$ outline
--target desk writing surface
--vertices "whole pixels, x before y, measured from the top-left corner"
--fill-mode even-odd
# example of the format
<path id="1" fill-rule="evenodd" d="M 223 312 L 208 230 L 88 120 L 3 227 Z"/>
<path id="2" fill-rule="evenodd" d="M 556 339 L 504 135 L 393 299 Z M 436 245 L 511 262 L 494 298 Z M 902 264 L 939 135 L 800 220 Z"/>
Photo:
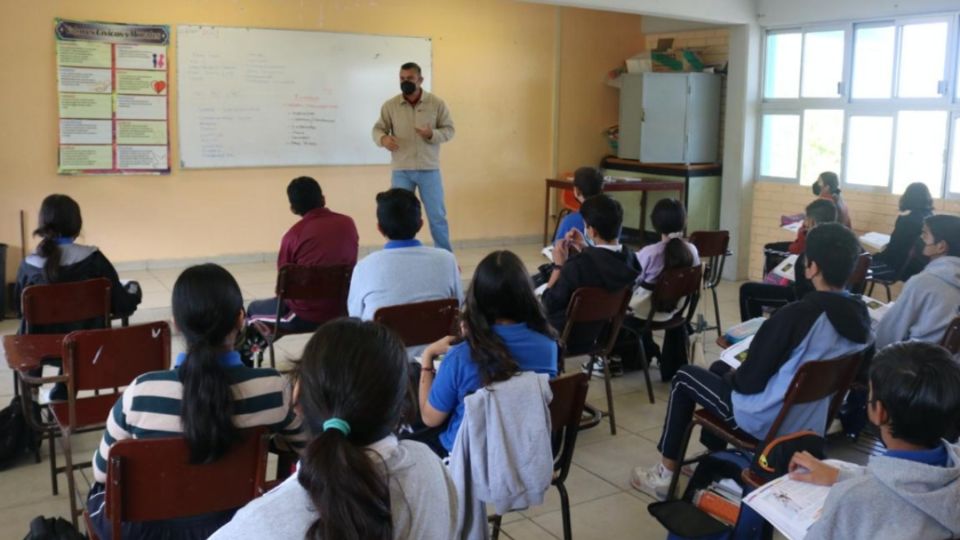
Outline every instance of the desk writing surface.
<path id="1" fill-rule="evenodd" d="M 34 334 L 30 335 L 11 335 L 3 336 L 2 342 L 7 364 L 14 371 L 26 371 L 40 366 L 42 360 L 46 358 L 57 358 L 61 356 L 61 351 L 64 334 Z"/>

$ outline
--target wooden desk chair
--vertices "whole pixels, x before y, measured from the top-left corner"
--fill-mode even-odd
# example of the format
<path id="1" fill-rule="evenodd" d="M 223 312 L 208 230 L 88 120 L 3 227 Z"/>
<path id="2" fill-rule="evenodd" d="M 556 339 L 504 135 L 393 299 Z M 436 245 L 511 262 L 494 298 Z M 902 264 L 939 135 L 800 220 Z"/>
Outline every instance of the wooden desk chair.
<path id="1" fill-rule="evenodd" d="M 876 276 L 872 272 L 868 273 L 866 291 L 867 296 L 873 297 L 873 293 L 875 285 L 879 284 L 883 286 L 885 290 L 888 302 L 892 301 L 891 286 L 900 281 L 901 281 L 913 264 L 916 264 L 919 259 L 923 257 L 922 253 L 915 244 L 909 252 L 901 267 L 897 268 L 895 273 L 891 276 L 886 277 Z"/>
<path id="2" fill-rule="evenodd" d="M 686 268 L 677 268 L 663 271 L 658 279 L 651 296 L 650 309 L 642 323 L 637 336 L 643 369 L 647 385 L 650 403 L 655 403 L 649 373 L 649 359 L 643 345 L 643 334 L 649 332 L 660 330 L 666 331 L 682 327 L 690 324 L 695 313 L 700 291 L 700 283 L 703 278 L 702 266 L 695 266 Z M 653 319 L 657 312 L 655 307 L 666 304 L 676 304 L 677 308 L 674 314 L 670 319 L 663 321 L 657 321 Z M 690 349 L 688 344 L 685 349 Z"/>
<path id="3" fill-rule="evenodd" d="M 267 464 L 268 438 L 264 427 L 245 430 L 242 441 L 235 444 L 226 455 L 211 464 L 190 464 L 187 442 L 183 437 L 121 440 L 112 446 L 109 454 L 105 500 L 105 512 L 111 523 L 112 538 L 121 539 L 121 523 L 152 521 L 193 516 L 239 508 L 261 494 Z M 88 513 L 83 511 L 89 537 L 95 538 Z"/>
<path id="4" fill-rule="evenodd" d="M 347 315 L 347 298 L 353 269 L 353 265 L 315 266 L 290 265 L 280 267 L 276 284 L 277 306 L 276 316 L 273 323 L 264 323 L 272 327 L 272 332 L 266 336 L 269 346 L 271 367 L 276 367 L 274 342 L 284 336 L 296 333 L 281 329 L 281 315 L 285 300 L 330 300 L 337 303 L 338 311 L 337 317 Z M 262 354 L 258 360 L 258 366 L 262 361 Z"/>
<path id="5" fill-rule="evenodd" d="M 57 378 L 68 385 L 68 401 L 50 403 L 50 409 L 65 460 L 64 467 L 56 467 L 56 453 L 50 437 L 51 481 L 54 493 L 58 491 L 57 474 L 66 471 L 72 521 L 76 526 L 78 517 L 82 512 L 83 504 L 77 504 L 77 498 L 83 501 L 87 493 L 78 493 L 74 470 L 91 466 L 90 461 L 73 463 L 72 434 L 104 430 L 108 416 L 121 394 L 120 389 L 127 386 L 138 376 L 151 371 L 167 370 L 170 364 L 171 336 L 169 325 L 163 321 L 123 328 L 76 331 L 67 335 L 63 343 L 63 375 Z M 93 395 L 78 397 L 80 391 L 94 391 Z"/>
<path id="6" fill-rule="evenodd" d="M 554 458 L 554 476 L 551 484 L 557 487 L 561 500 L 561 505 L 564 540 L 571 540 L 572 536 L 569 498 L 564 483 L 569 473 L 589 385 L 589 376 L 584 373 L 574 373 L 564 375 L 550 381 L 553 398 L 549 406 L 551 418 L 552 434 L 552 447 Z M 493 525 L 492 538 L 496 540 L 499 536 L 502 516 L 493 516 Z"/>
<path id="7" fill-rule="evenodd" d="M 611 292 L 600 288 L 586 287 L 575 290 L 567 307 L 566 323 L 560 338 L 559 371 L 564 371 L 566 357 L 585 354 L 589 356 L 590 373 L 591 377 L 594 360 L 602 360 L 604 368 L 604 380 L 607 402 L 607 409 L 605 413 L 590 406 L 586 408 L 593 413 L 593 419 L 589 422 L 581 424 L 582 428 L 592 427 L 598 424 L 604 415 L 609 417 L 611 434 L 616 435 L 615 413 L 611 385 L 611 377 L 608 358 L 613 348 L 621 328 L 632 293 L 631 287 Z M 586 344 L 577 344 L 576 350 L 570 350 L 570 339 L 575 329 L 584 325 L 596 326 L 597 330 L 593 340 Z M 652 399 L 652 387 L 647 373 L 648 388 Z"/>
<path id="8" fill-rule="evenodd" d="M 379 308 L 374 315 L 374 321 L 382 324 L 390 328 L 398 334 L 405 346 L 410 347 L 432 343 L 446 336 L 460 334 L 456 324 L 459 314 L 459 302 L 456 298 L 427 301 Z"/>
<path id="9" fill-rule="evenodd" d="M 105 277 L 89 280 L 28 286 L 21 293 L 21 312 L 25 334 L 48 333 L 53 329 L 62 328 L 61 334 L 79 325 L 88 325 L 94 328 L 109 328 L 111 319 L 110 282 Z M 34 395 L 42 384 L 50 382 L 37 377 L 30 379 L 35 382 L 27 384 L 19 373 L 15 374 L 14 394 L 24 393 L 21 402 L 25 418 L 32 418 Z M 49 423 L 41 424 L 30 422 L 41 438 L 54 436 Z M 36 446 L 35 459 L 38 464 L 41 460 L 40 453 L 40 444 Z M 40 360 L 55 361 L 60 358 L 45 358 Z M 56 484 L 53 493 L 57 494 Z"/>
<path id="10" fill-rule="evenodd" d="M 716 289 L 721 279 L 725 260 L 729 253 L 729 231 L 720 231 L 696 231 L 691 234 L 689 240 L 697 249 L 701 261 L 705 264 L 704 281 L 704 287 L 712 292 L 716 322 L 715 328 L 719 337 L 723 334 Z M 703 330 L 710 330 L 710 327 Z"/>
<path id="11" fill-rule="evenodd" d="M 574 190 L 570 189 L 561 191 L 561 198 L 560 202 L 562 205 L 557 214 L 555 228 L 548 244 L 551 245 L 556 237 L 560 225 L 566 216 L 574 212 L 579 210 L 581 202 L 575 198 Z"/>
<path id="12" fill-rule="evenodd" d="M 960 316 L 954 318 L 948 326 L 940 344 L 945 348 L 953 355 L 960 353 Z"/>
<path id="13" fill-rule="evenodd" d="M 872 262 L 872 255 L 867 252 L 862 252 L 859 257 L 853 272 L 848 279 L 846 285 L 847 290 L 853 294 L 863 294 L 867 286 L 867 280 L 869 273 L 870 266 Z"/>
<path id="14" fill-rule="evenodd" d="M 695 411 L 693 418 L 684 435 L 680 455 L 680 467 L 697 462 L 700 458 L 684 460 L 693 428 L 698 425 L 716 435 L 734 447 L 749 452 L 754 452 L 763 447 L 780 434 L 780 428 L 794 405 L 816 402 L 830 397 L 826 422 L 821 433 L 825 432 L 830 423 L 839 409 L 845 394 L 855 377 L 863 355 L 859 352 L 848 356 L 830 360 L 810 361 L 803 364 L 794 376 L 785 395 L 783 404 L 778 414 L 764 438 L 759 440 L 739 429 L 731 429 L 722 419 L 703 409 Z M 668 500 L 675 499 L 680 473 L 674 472 L 667 495 Z"/>

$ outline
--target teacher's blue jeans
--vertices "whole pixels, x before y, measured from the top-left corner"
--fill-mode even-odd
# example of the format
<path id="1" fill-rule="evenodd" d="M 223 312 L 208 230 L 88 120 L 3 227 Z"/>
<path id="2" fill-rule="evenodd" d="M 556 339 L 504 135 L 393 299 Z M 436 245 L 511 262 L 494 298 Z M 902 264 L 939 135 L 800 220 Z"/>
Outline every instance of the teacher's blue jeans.
<path id="1" fill-rule="evenodd" d="M 393 170 L 391 184 L 393 188 L 399 188 L 414 192 L 419 189 L 419 195 L 425 208 L 432 238 L 435 246 L 452 252 L 449 236 L 449 228 L 447 223 L 441 174 L 438 169 L 431 170 Z"/>

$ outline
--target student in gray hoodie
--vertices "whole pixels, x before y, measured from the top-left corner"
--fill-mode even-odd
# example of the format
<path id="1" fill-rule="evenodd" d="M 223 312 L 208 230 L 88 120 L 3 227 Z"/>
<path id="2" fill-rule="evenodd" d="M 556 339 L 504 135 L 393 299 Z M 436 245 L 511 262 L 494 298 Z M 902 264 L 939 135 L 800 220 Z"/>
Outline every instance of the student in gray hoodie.
<path id="1" fill-rule="evenodd" d="M 945 349 L 929 343 L 907 342 L 889 346 L 878 353 L 871 366 L 868 414 L 871 421 L 879 427 L 882 441 L 887 449 L 883 455 L 872 458 L 866 467 L 839 470 L 823 463 L 805 452 L 794 455 L 790 467 L 793 479 L 831 487 L 820 517 L 808 531 L 805 539 L 882 540 L 956 538 L 960 533 L 960 447 L 944 439 L 954 439 L 960 415 L 960 368 Z"/>
<path id="2" fill-rule="evenodd" d="M 960 217 L 949 215 L 936 215 L 926 218 L 922 229 L 923 255 L 931 259 L 924 270 L 908 280 L 897 300 L 879 323 L 876 333 L 876 345 L 878 349 L 899 341 L 912 340 L 940 343 L 951 320 L 959 314 L 960 302 Z"/>

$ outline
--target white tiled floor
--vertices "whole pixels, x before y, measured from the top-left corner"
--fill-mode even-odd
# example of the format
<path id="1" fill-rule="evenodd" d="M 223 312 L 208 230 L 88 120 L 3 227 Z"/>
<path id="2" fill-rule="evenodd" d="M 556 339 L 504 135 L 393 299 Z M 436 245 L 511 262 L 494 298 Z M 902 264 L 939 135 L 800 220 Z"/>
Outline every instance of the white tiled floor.
<path id="1" fill-rule="evenodd" d="M 664 538 L 665 532 L 645 509 L 652 499 L 629 488 L 629 475 L 633 466 L 653 464 L 657 458 L 656 445 L 664 418 L 668 384 L 659 382 L 659 374 L 654 369 L 656 404 L 649 404 L 641 372 L 630 373 L 613 381 L 619 435 L 611 436 L 605 423 L 580 435 L 567 485 L 571 500 L 573 533 L 577 539 Z M 49 483 L 47 456 L 44 448 L 44 461 L 38 465 L 28 460 L 0 473 L 0 538 L 20 538 L 26 533 L 29 520 L 36 515 L 69 515 L 65 478 L 60 477 L 60 496 L 52 496 Z M 504 517 L 504 537 L 516 539 L 550 539 L 562 537 L 559 495 L 551 488 L 544 505 Z M 170 319 L 170 293 L 180 269 L 159 269 L 123 273 L 122 278 L 139 280 L 144 290 L 144 301 L 130 323 Z M 240 283 L 246 300 L 271 296 L 276 269 L 271 263 L 226 265 Z M 739 319 L 736 293 L 738 284 L 723 282 L 718 291 L 722 321 L 728 326 Z M 469 277 L 482 258 L 495 248 L 462 249 L 457 254 L 464 276 Z M 281 358 L 293 358 L 299 354 L 308 336 L 290 336 L 276 343 Z M 543 261 L 537 245 L 507 246 L 517 253 L 533 271 Z M 92 433 L 76 437 L 77 458 L 87 459 L 98 442 L 100 433 Z M 12 393 L 12 375 L 4 362 L 0 362 L 0 407 L 8 403 Z M 603 403 L 603 381 L 593 380 L 587 400 Z M 707 334 L 707 358 L 715 358 L 719 350 L 713 342 L 713 334 Z M 0 322 L 0 335 L 16 332 L 17 321 Z M 182 342 L 175 336 L 173 350 L 182 351 Z M 707 300 L 708 313 L 712 302 Z"/>

